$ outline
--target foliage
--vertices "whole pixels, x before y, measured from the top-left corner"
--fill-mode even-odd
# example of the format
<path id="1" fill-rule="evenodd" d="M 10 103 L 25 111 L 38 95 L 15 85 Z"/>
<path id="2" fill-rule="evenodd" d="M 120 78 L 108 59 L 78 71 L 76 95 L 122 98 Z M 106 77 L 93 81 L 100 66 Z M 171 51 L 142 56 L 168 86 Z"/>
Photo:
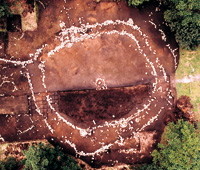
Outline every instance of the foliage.
<path id="1" fill-rule="evenodd" d="M 162 1 L 166 8 L 166 10 L 164 13 L 164 17 L 169 26 L 174 34 L 175 32 L 176 39 L 179 44 L 181 48 L 192 49 L 199 45 L 200 41 L 200 4 L 199 0 L 156 0 L 158 1 Z M 138 6 L 149 0 L 127 0 L 129 6 L 133 5 L 134 6 Z"/>
<path id="2" fill-rule="evenodd" d="M 58 170 L 71 170 L 71 169 L 75 170 L 79 170 L 82 168 L 80 168 L 75 160 L 69 156 L 65 154 L 57 147 L 54 148 L 49 145 L 45 145 L 41 143 L 37 145 L 32 145 L 30 146 L 28 151 L 23 151 L 24 155 L 26 156 L 25 161 L 25 170 L 39 170 L 37 169 L 44 170 L 51 170 L 49 169 Z"/>
<path id="3" fill-rule="evenodd" d="M 172 31 L 176 33 L 175 34 L 178 44 L 179 42 L 180 47 L 189 49 L 190 48 L 192 49 L 200 43 L 200 4 L 199 0 L 162 0 L 166 6 L 168 8 L 167 9 L 164 13 L 164 17 Z"/>
<path id="4" fill-rule="evenodd" d="M 144 164 L 138 167 L 130 167 L 130 169 L 137 170 L 161 170 L 158 165 L 154 164 Z"/>
<path id="5" fill-rule="evenodd" d="M 154 164 L 155 164 L 159 165 L 161 169 L 174 170 L 187 170 L 189 169 L 198 170 L 200 166 L 200 137 L 199 133 L 196 129 L 195 131 L 194 125 L 188 122 L 181 119 L 175 125 L 173 122 L 168 124 L 168 125 L 165 132 L 164 132 L 162 136 L 162 140 L 165 142 L 161 144 L 157 144 L 160 149 L 161 150 L 154 150 L 152 154 Z"/>
<path id="6" fill-rule="evenodd" d="M 151 1 L 149 0 L 128 0 L 128 4 L 129 6 L 133 5 L 134 6 L 138 6 L 142 4 L 146 1 Z"/>
<path id="7" fill-rule="evenodd" d="M 0 0 L 0 18 L 4 17 L 8 17 L 12 14 L 11 13 L 8 6 L 4 1 L 5 0 Z"/>
<path id="8" fill-rule="evenodd" d="M 6 160 L 0 161 L 0 169 L 3 170 L 16 170 L 20 168 L 21 166 L 20 162 L 15 159 L 17 158 L 12 157 L 8 157 L 8 159 Z"/>

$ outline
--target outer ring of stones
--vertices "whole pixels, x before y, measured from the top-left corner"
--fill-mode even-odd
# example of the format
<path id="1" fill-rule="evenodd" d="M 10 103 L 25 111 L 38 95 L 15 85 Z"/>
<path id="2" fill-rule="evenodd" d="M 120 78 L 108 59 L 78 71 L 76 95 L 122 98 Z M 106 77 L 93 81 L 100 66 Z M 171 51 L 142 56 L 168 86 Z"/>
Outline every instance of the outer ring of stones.
<path id="1" fill-rule="evenodd" d="M 133 34 L 126 32 L 125 30 L 119 31 L 114 30 L 106 32 L 100 32 L 88 34 L 86 33 L 87 29 L 105 26 L 121 24 L 132 28 L 133 32 L 136 31 L 141 35 L 142 35 L 147 47 L 152 53 L 152 55 L 156 55 L 152 51 L 151 47 L 150 47 L 146 37 L 142 32 L 138 26 L 134 24 L 132 19 L 129 19 L 127 22 L 118 20 L 114 21 L 108 20 L 100 24 L 98 23 L 92 25 L 88 24 L 82 24 L 81 27 L 74 27 L 66 28 L 64 23 L 62 21 L 60 24 L 62 32 L 61 32 L 59 37 L 61 44 L 54 49 L 49 52 L 48 55 L 50 57 L 56 52 L 63 48 L 69 48 L 75 43 L 89 39 L 93 39 L 102 35 L 103 34 L 110 35 L 114 34 L 118 34 L 122 36 L 128 36 L 136 43 L 139 53 L 143 55 L 147 62 L 152 68 L 152 75 L 154 76 L 154 80 L 152 94 L 149 99 L 147 104 L 144 104 L 144 107 L 132 115 L 126 118 L 121 119 L 108 122 L 106 120 L 104 124 L 89 128 L 85 129 L 75 126 L 69 121 L 62 117 L 55 109 L 51 104 L 51 99 L 49 95 L 45 96 L 50 107 L 55 113 L 59 121 L 63 121 L 66 125 L 71 127 L 74 129 L 79 130 L 81 138 L 88 137 L 92 135 L 96 130 L 105 127 L 109 128 L 110 127 L 121 127 L 119 133 L 123 133 L 123 129 L 124 129 L 131 125 L 133 119 L 139 120 L 140 113 L 144 112 L 148 113 L 148 108 L 154 100 L 154 95 L 158 89 L 157 85 L 159 82 L 157 75 L 156 68 L 153 63 L 147 56 L 140 47 L 139 43 Z M 64 143 L 68 143 L 75 151 L 78 155 L 83 156 L 94 156 L 108 149 L 114 144 L 119 144 L 121 140 L 116 140 L 115 142 L 104 145 L 98 149 L 93 152 L 87 153 L 77 150 L 76 144 L 70 141 L 66 136 Z M 146 124 L 139 129 L 135 129 L 131 131 L 133 135 L 140 131 L 157 119 L 158 115 L 163 111 L 164 107 L 161 107 L 156 116 L 152 117 Z M 41 71 L 42 77 L 42 84 L 47 93 L 47 88 L 45 82 L 45 61 L 41 61 L 38 67 Z M 29 73 L 27 73 L 27 76 L 32 94 L 34 100 L 34 91 L 33 86 L 31 83 L 31 79 Z M 166 75 L 165 71 L 161 64 L 159 64 L 158 57 L 156 63 L 158 63 L 157 68 L 162 72 L 164 77 Z M 52 135 L 54 132 L 54 130 L 48 122 L 48 118 L 44 120 Z M 37 60 L 38 56 L 41 54 L 42 50 L 46 45 L 45 45 L 35 53 L 34 59 Z M 83 36 L 77 37 L 75 35 L 81 32 L 84 32 Z M 37 111 L 41 115 L 40 109 L 36 104 Z M 70 37 L 66 35 L 70 33 Z M 31 64 L 35 62 L 30 62 Z"/>

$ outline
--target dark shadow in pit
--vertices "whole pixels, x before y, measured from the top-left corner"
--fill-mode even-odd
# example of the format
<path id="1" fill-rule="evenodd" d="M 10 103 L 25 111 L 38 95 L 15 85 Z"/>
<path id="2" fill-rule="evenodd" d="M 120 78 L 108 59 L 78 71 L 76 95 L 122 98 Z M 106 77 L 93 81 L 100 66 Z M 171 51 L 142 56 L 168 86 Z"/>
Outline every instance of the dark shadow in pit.
<path id="1" fill-rule="evenodd" d="M 21 29 L 21 16 L 19 15 L 13 15 L 7 18 L 7 31 L 12 32 L 19 32 Z"/>
<path id="2" fill-rule="evenodd" d="M 80 126 L 80 124 L 86 125 L 84 124 L 98 125 L 105 121 L 113 120 L 121 118 L 128 114 L 130 111 L 138 105 L 142 104 L 144 99 L 148 97 L 149 93 L 149 85 L 139 85 L 132 87 L 115 88 L 104 90 L 92 90 L 63 92 L 59 92 L 59 111 L 66 114 L 68 116 Z"/>

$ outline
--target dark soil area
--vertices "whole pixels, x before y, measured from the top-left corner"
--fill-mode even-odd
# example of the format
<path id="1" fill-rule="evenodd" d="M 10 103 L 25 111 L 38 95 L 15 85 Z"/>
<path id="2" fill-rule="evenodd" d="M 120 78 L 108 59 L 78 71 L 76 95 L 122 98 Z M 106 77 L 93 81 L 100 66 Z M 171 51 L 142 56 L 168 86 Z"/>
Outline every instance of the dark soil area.
<path id="1" fill-rule="evenodd" d="M 60 98 L 59 99 L 59 110 L 64 113 L 72 119 L 78 123 L 95 123 L 99 124 L 101 122 L 105 120 L 113 120 L 118 119 L 123 117 L 127 114 L 135 107 L 140 104 L 142 104 L 144 99 L 148 97 L 149 93 L 149 85 L 140 85 L 135 87 L 129 87 L 103 90 L 99 91 L 93 90 L 80 91 L 64 92 L 59 93 Z"/>
<path id="2" fill-rule="evenodd" d="M 8 18 L 7 19 L 7 24 L 8 22 L 7 27 L 7 31 L 12 32 L 19 32 L 21 29 L 21 16 L 19 15 L 13 15 Z"/>

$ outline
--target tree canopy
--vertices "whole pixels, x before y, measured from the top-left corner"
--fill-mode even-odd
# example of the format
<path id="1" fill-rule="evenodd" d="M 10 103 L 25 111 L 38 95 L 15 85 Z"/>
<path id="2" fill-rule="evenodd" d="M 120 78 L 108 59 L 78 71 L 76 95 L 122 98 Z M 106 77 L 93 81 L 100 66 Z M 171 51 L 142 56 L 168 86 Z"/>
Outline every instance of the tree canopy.
<path id="1" fill-rule="evenodd" d="M 164 17 L 169 26 L 171 30 L 171 31 L 175 33 L 176 40 L 181 48 L 193 49 L 200 44 L 200 1 L 198 0 L 158 0 L 156 1 L 161 1 L 162 3 L 165 7 Z M 127 0 L 129 6 L 138 6 L 142 4 L 146 1 L 151 1 L 149 0 Z M 155 0 L 151 0 L 152 2 Z"/>
<path id="2" fill-rule="evenodd" d="M 55 148 L 49 145 L 45 145 L 42 143 L 38 144 L 40 145 L 31 145 L 28 150 L 23 152 L 25 156 L 24 165 L 25 163 L 25 170 L 52 170 L 50 169 L 57 170 L 81 170 L 76 161 L 71 157 L 63 153 L 62 150 L 60 150 L 58 146 L 56 147 Z"/>
<path id="3" fill-rule="evenodd" d="M 11 15 L 8 4 L 5 3 L 4 0 L 0 0 L 0 19 L 3 17 L 9 17 Z"/>
<path id="4" fill-rule="evenodd" d="M 138 6 L 142 4 L 146 1 L 151 1 L 149 0 L 128 0 L 128 5 L 131 6 L 131 5 L 134 6 Z"/>
<path id="5" fill-rule="evenodd" d="M 199 170 L 200 164 L 200 138 L 199 129 L 195 129 L 193 124 L 192 124 L 187 121 L 183 121 L 185 120 L 181 119 L 176 123 L 172 123 L 174 122 L 169 123 L 164 132 L 161 139 L 161 143 L 158 144 L 158 149 L 153 151 L 152 153 L 153 159 L 153 163 L 149 164 L 144 164 L 138 167 L 131 167 L 132 169 L 137 170 L 191 170 Z"/>
<path id="6" fill-rule="evenodd" d="M 195 170 L 199 170 L 200 164 L 200 137 L 199 132 L 195 129 L 193 124 L 191 124 L 188 122 L 181 119 L 176 124 L 172 122 L 173 123 L 169 123 L 165 131 L 162 136 L 162 140 L 163 142 L 159 144 L 158 145 L 159 150 L 154 150 L 152 154 L 154 164 L 159 165 L 160 169 L 173 170 L 179 170 L 177 169 L 183 170 L 187 170 L 191 169 Z"/>
<path id="7" fill-rule="evenodd" d="M 199 44 L 200 42 L 200 1 L 198 0 L 162 0 L 167 9 L 164 13 L 164 17 L 169 26 L 173 32 L 175 32 L 176 39 L 180 46 L 180 47 L 185 48 L 193 48 Z"/>
<path id="8" fill-rule="evenodd" d="M 12 157 L 8 157 L 8 159 L 6 160 L 0 161 L 0 170 L 16 170 L 20 169 L 22 165 L 20 163 L 16 158 Z"/>

